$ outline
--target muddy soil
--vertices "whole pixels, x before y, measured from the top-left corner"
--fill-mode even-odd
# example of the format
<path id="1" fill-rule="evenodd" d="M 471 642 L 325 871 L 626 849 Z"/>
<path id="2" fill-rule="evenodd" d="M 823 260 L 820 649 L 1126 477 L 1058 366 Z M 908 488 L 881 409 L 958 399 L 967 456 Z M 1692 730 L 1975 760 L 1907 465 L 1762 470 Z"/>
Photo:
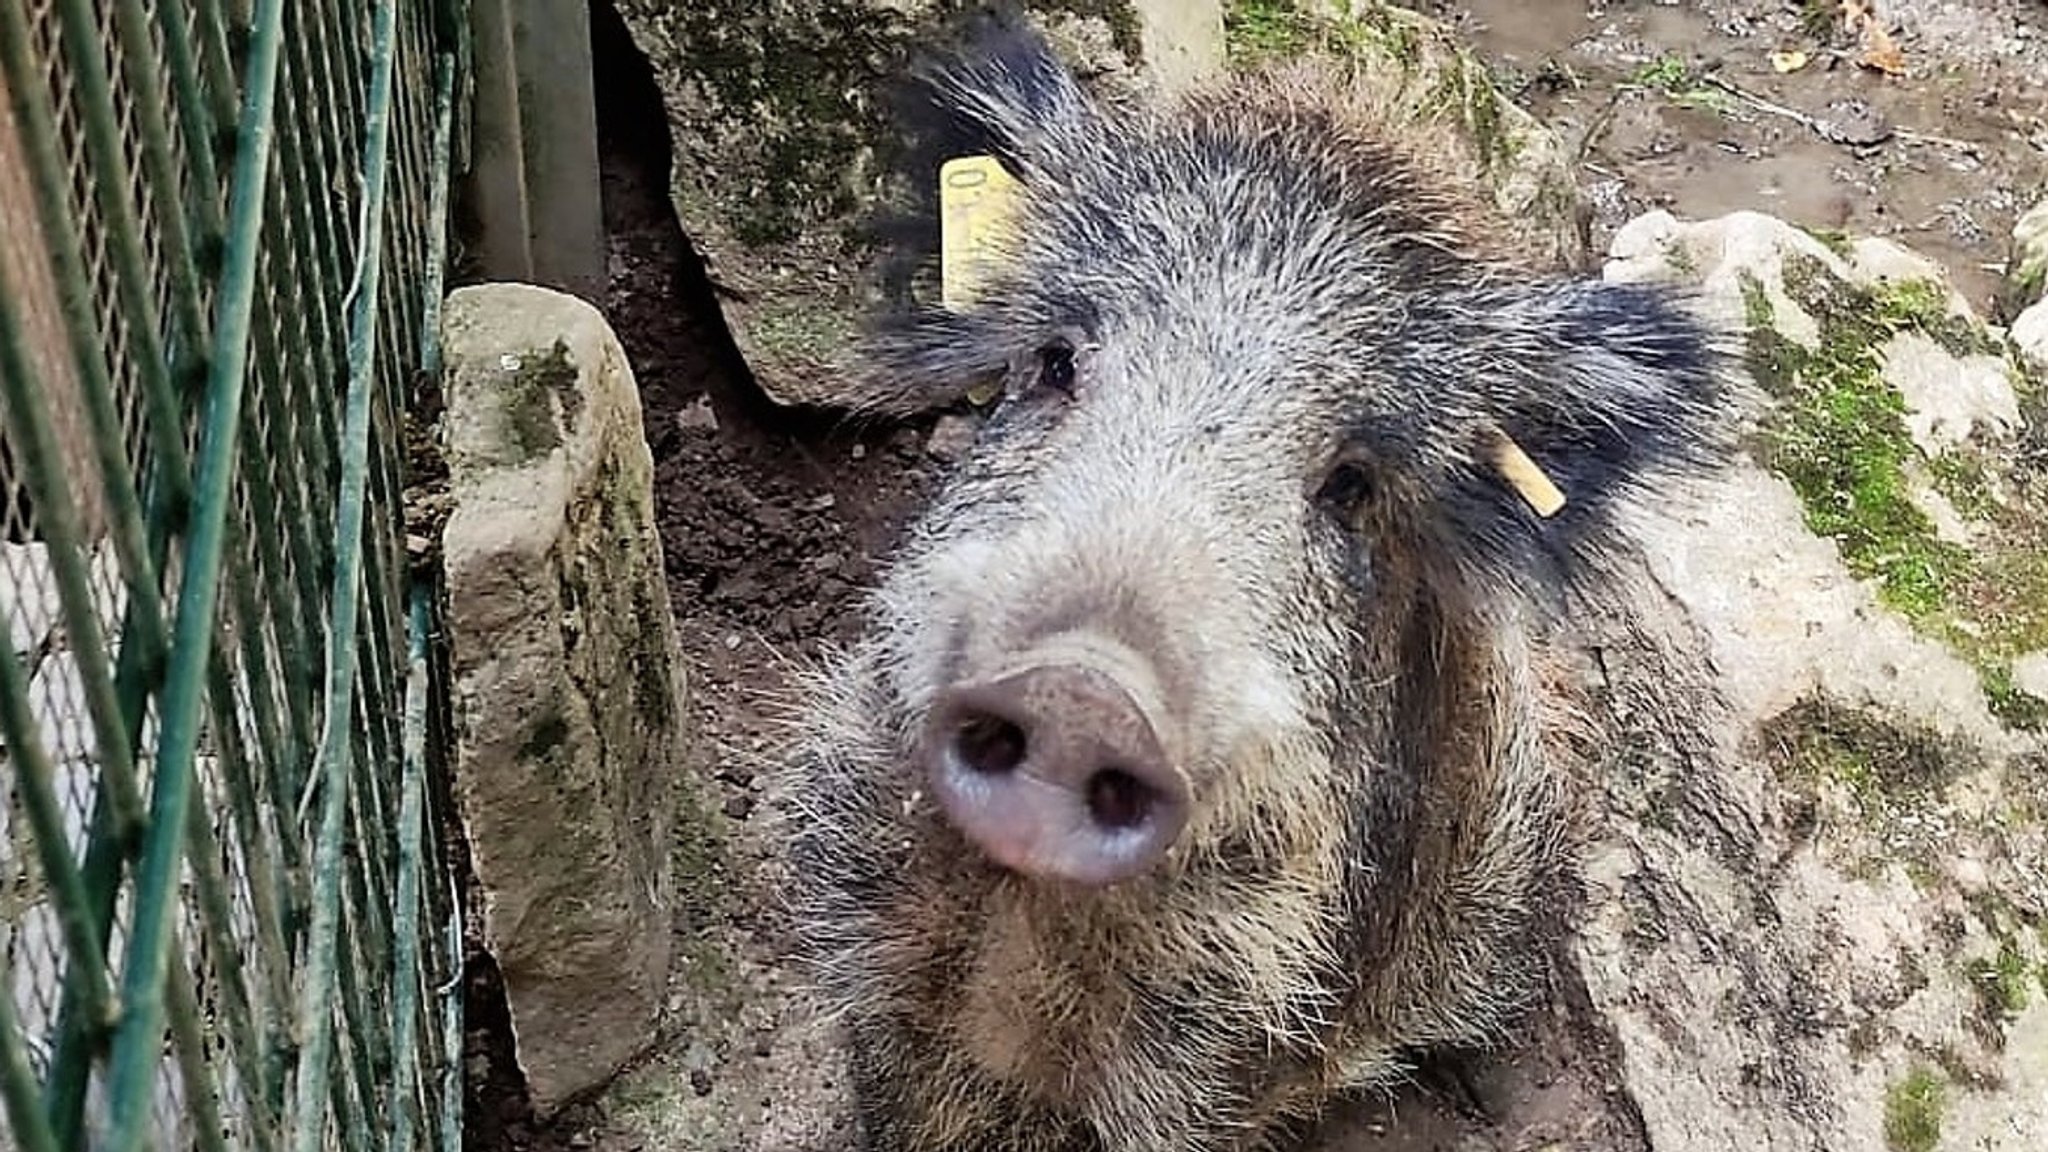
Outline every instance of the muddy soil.
<path id="1" fill-rule="evenodd" d="M 1882 0 L 1876 5 L 1907 65 L 1902 77 L 1859 66 L 1863 43 L 1829 16 L 1841 8 L 1837 0 L 1635 0 L 1433 0 L 1418 6 L 1454 23 L 1492 66 L 1504 90 L 1560 134 L 1580 165 L 1580 181 L 1593 211 L 1593 244 L 1600 252 L 1622 222 L 1655 207 L 1695 220 L 1740 210 L 1758 210 L 1816 230 L 1890 237 L 1944 264 L 1973 305 L 1992 314 L 2015 217 L 2042 197 L 2048 161 L 2048 7 L 2018 0 Z M 1805 55 L 1802 66 L 1780 73 L 1774 53 Z"/>
<path id="2" fill-rule="evenodd" d="M 475 956 L 469 986 L 469 1147 L 486 1150 L 831 1152 L 852 1147 L 833 1049 L 789 994 L 778 928 L 760 895 L 777 855 L 758 832 L 769 798 L 757 779 L 789 661 L 851 631 L 855 600 L 944 464 L 930 450 L 931 421 L 863 427 L 781 411 L 754 391 L 718 318 L 711 289 L 666 203 L 668 148 L 654 85 L 607 4 L 595 12 L 610 284 L 604 304 L 642 387 L 670 585 L 692 671 L 693 774 L 712 790 L 702 799 L 723 833 L 725 861 L 678 916 L 679 968 L 663 1041 L 606 1096 L 539 1127 L 519 1095 L 502 1003 L 488 960 Z M 2012 218 L 2040 195 L 2048 164 L 2043 98 L 2048 79 L 2048 13 L 2016 0 L 1891 5 L 1912 72 L 1898 79 L 1856 67 L 1852 45 L 1801 23 L 1800 3 L 1610 3 L 1582 0 L 1477 0 L 1419 5 L 1460 23 L 1521 104 L 1555 126 L 1577 152 L 1599 248 L 1625 219 L 1657 205 L 1691 218 L 1754 208 L 1813 227 L 1893 236 L 1945 263 L 1974 304 L 1990 312 Z M 1392 1099 L 1361 1102 L 1336 1116 L 1316 1146 L 1342 1152 L 1556 1148 L 1629 1152 L 1647 1145 L 1615 1079 L 1609 1042 L 1587 1023 L 1579 991 L 1563 980 L 1510 1052 L 1434 1068 Z M 1768 56 L 1786 48 L 1809 53 L 1805 67 L 1781 75 Z"/>

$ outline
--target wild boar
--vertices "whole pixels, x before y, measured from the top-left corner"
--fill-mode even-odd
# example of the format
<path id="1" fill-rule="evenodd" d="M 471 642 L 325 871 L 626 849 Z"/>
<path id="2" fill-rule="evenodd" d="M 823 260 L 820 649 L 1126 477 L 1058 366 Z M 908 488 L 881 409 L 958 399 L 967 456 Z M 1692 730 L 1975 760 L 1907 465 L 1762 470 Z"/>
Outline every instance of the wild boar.
<path id="1" fill-rule="evenodd" d="M 1549 669 L 1559 604 L 1603 578 L 1621 506 L 1716 465 L 1726 449 L 1727 348 L 1689 302 L 1664 287 L 1572 281 L 1534 267 L 1421 127 L 1374 118 L 1358 78 L 1308 64 L 1220 82 L 1171 101 L 1107 104 L 1089 95 L 1041 39 L 1012 22 L 920 73 L 951 138 L 993 153 L 1020 184 L 1000 268 L 970 304 L 893 310 L 871 332 L 848 402 L 868 412 L 909 412 L 1000 378 L 1003 392 L 976 443 L 890 560 L 856 643 L 834 651 L 806 688 L 785 783 L 794 800 L 791 897 L 809 970 L 847 1036 L 869 1152 L 1203 1152 L 1267 1147 L 1343 1092 L 1387 1083 L 1417 1050 L 1493 1041 L 1530 992 L 1542 895 L 1568 867 L 1579 729 L 1569 686 Z"/>

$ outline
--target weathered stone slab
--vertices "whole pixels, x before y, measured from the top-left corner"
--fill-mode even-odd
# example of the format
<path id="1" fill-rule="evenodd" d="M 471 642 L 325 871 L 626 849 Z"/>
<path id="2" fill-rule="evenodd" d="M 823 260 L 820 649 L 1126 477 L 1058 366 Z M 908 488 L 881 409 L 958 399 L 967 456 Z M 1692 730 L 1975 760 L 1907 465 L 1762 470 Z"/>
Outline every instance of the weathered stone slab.
<path id="1" fill-rule="evenodd" d="M 1751 213 L 1688 224 L 1658 212 L 1617 234 L 1610 279 L 1680 281 L 1701 291 L 1704 308 L 1739 322 L 1761 394 L 1750 458 L 1681 509 L 1640 516 L 1633 527 L 1651 589 L 1626 626 L 1588 622 L 1623 739 L 1586 869 L 1589 904 L 1575 953 L 1589 999 L 1621 1050 L 1626 1091 L 1658 1152 L 1722 1149 L 2040 1148 L 2048 1139 L 2048 765 L 2032 663 L 2012 660 L 2048 593 L 2024 561 L 2040 543 L 2040 493 L 2016 479 L 2010 390 L 1972 386 L 2005 376 L 1990 338 L 1929 264 L 1859 244 L 1840 252 L 1787 224 Z M 1917 474 L 1932 475 L 1965 531 L 1946 534 L 1907 499 Z M 1898 344 L 1946 369 L 1901 377 Z"/>
<path id="2" fill-rule="evenodd" d="M 638 392 L 622 350 L 599 312 L 573 297 L 530 286 L 501 284 L 458 289 L 444 306 L 446 446 L 453 507 L 443 533 L 456 727 L 455 789 L 481 893 L 484 935 L 503 975 L 520 1062 L 538 1113 L 602 1083 L 653 1039 L 669 972 L 672 889 L 670 846 L 684 740 L 684 670 L 664 580 Z"/>

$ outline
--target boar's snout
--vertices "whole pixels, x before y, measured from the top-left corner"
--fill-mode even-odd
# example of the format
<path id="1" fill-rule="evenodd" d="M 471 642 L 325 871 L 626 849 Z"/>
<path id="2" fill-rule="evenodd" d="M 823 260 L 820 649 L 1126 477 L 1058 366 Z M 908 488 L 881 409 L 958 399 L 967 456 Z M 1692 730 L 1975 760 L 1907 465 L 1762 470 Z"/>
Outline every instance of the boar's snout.
<path id="1" fill-rule="evenodd" d="M 1190 803 L 1189 782 L 1169 759 L 1143 677 L 1116 667 L 1133 661 L 1092 659 L 1083 654 L 1041 653 L 1041 658 L 999 674 L 950 686 L 936 700 L 925 745 L 932 788 L 948 820 L 995 862 L 1026 876 L 1104 886 L 1139 874 L 1160 860 L 1185 827 Z"/>

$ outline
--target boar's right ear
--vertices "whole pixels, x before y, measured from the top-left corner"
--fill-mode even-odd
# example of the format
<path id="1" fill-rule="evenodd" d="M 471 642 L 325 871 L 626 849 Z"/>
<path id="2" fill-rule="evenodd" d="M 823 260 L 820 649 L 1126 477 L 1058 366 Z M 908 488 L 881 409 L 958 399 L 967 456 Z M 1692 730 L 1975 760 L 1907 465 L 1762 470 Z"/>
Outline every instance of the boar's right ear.
<path id="1" fill-rule="evenodd" d="M 1744 392 L 1736 369 L 1738 349 L 1729 333 L 1710 321 L 1691 292 L 1666 285 L 1566 281 L 1562 283 L 1495 283 L 1460 299 L 1436 323 L 1458 337 L 1459 347 L 1437 344 L 1430 352 L 1444 439 L 1471 447 L 1468 460 L 1438 482 L 1447 548 L 1468 572 L 1498 587 L 1545 594 L 1600 577 L 1619 525 L 1614 514 L 1633 501 L 1676 501 L 1689 480 L 1717 471 L 1733 454 Z M 1564 499 L 1554 507 L 1542 497 L 1545 488 Z"/>

